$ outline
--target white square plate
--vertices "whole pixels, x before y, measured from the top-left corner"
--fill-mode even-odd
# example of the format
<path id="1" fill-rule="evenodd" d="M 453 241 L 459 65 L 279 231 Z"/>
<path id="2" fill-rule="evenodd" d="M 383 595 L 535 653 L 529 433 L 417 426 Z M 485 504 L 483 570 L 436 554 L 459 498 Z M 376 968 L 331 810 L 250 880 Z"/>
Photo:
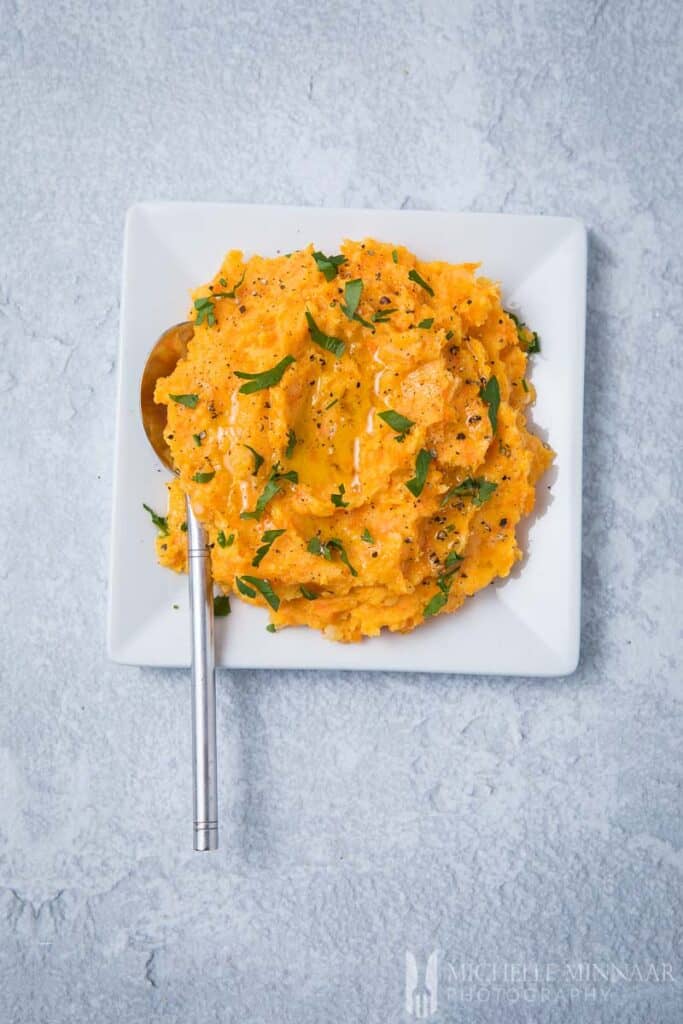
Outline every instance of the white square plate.
<path id="1" fill-rule="evenodd" d="M 316 631 L 290 628 L 273 635 L 265 631 L 266 612 L 233 599 L 233 614 L 217 622 L 217 664 L 230 667 L 348 669 L 553 676 L 572 673 L 578 661 L 580 621 L 581 479 L 586 266 L 586 233 L 580 221 L 551 217 L 170 203 L 146 203 L 132 207 L 127 216 L 124 253 L 114 499 L 110 576 L 109 651 L 113 660 L 131 664 L 188 666 L 190 655 L 187 580 L 156 565 L 153 530 L 141 503 L 165 509 L 167 472 L 159 466 L 142 429 L 139 408 L 139 382 L 147 354 L 164 329 L 186 317 L 189 289 L 212 276 L 228 248 L 269 255 L 298 249 L 311 242 L 324 251 L 338 251 L 341 240 L 368 237 L 404 244 L 424 260 L 481 261 L 483 274 L 501 282 L 505 306 L 519 313 L 541 336 L 542 352 L 533 357 L 533 379 L 539 394 L 530 419 L 557 452 L 555 467 L 539 483 L 539 512 L 522 535 L 526 557 L 511 576 L 469 599 L 457 614 L 438 617 L 408 634 L 388 634 L 349 646 L 330 642 Z"/>

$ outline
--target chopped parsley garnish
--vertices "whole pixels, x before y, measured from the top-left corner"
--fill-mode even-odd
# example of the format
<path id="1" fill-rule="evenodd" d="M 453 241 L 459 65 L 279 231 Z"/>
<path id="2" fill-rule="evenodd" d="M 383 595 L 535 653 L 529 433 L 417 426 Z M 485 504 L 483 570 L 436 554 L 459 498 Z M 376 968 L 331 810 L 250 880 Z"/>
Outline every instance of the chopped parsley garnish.
<path id="1" fill-rule="evenodd" d="M 268 503 L 281 489 L 281 485 L 282 481 L 288 481 L 294 483 L 298 483 L 298 475 L 296 471 L 292 470 L 285 472 L 281 471 L 279 464 L 275 464 L 271 471 L 269 478 L 261 494 L 257 500 L 254 510 L 249 512 L 242 512 L 240 518 L 245 519 L 260 519 L 263 514 Z"/>
<path id="2" fill-rule="evenodd" d="M 169 397 L 175 402 L 188 408 L 192 409 L 196 408 L 200 397 L 196 394 L 187 394 L 173 395 L 172 393 Z"/>
<path id="3" fill-rule="evenodd" d="M 192 435 L 194 443 L 197 447 L 201 446 L 203 438 L 205 435 L 204 431 L 201 433 Z"/>
<path id="4" fill-rule="evenodd" d="M 277 628 L 274 623 L 268 623 L 266 627 L 266 631 L 270 632 L 268 633 L 273 633 L 277 632 Z"/>
<path id="5" fill-rule="evenodd" d="M 300 591 L 302 595 L 305 599 L 309 601 L 316 600 L 319 596 L 304 585 L 300 585 Z"/>
<path id="6" fill-rule="evenodd" d="M 345 508 L 349 506 L 348 502 L 344 500 L 345 488 L 344 483 L 340 483 L 338 493 L 334 493 L 330 495 L 331 500 L 333 505 L 338 508 Z"/>
<path id="7" fill-rule="evenodd" d="M 293 356 L 287 355 L 280 362 L 270 369 L 259 373 L 251 373 L 238 371 L 234 371 L 235 377 L 249 381 L 240 387 L 239 393 L 248 395 L 264 389 L 272 387 L 280 382 L 286 370 L 295 360 Z"/>
<path id="8" fill-rule="evenodd" d="M 188 526 L 187 521 L 182 522 L 180 528 L 182 532 L 187 533 L 188 529 Z"/>
<path id="9" fill-rule="evenodd" d="M 458 563 L 462 561 L 464 557 L 454 550 L 451 550 L 447 555 L 444 563 L 446 570 L 458 568 Z"/>
<path id="10" fill-rule="evenodd" d="M 340 559 L 346 566 L 354 577 L 359 574 L 351 564 L 343 544 L 338 538 L 331 538 L 327 541 L 323 542 L 317 537 L 313 537 L 308 541 L 307 550 L 311 553 L 319 556 L 329 561 L 332 561 L 332 549 L 339 552 Z"/>
<path id="11" fill-rule="evenodd" d="M 252 475 L 257 475 L 261 466 L 264 462 L 264 458 L 261 454 L 248 444 L 242 445 L 252 454 L 253 460 L 253 464 Z"/>
<path id="12" fill-rule="evenodd" d="M 492 376 L 488 381 L 485 386 L 481 388 L 479 394 L 483 401 L 487 403 L 488 407 L 488 413 L 493 433 L 495 433 L 497 426 L 497 416 L 500 403 L 500 391 L 499 384 L 496 377 Z"/>
<path id="13" fill-rule="evenodd" d="M 287 532 L 283 529 L 275 529 L 265 531 L 261 538 L 262 543 L 252 561 L 251 566 L 258 567 L 270 550 L 274 541 Z"/>
<path id="14" fill-rule="evenodd" d="M 391 308 L 383 307 L 372 314 L 371 319 L 373 323 L 379 324 L 388 322 L 389 318 L 393 313 L 397 312 L 397 308 Z"/>
<path id="15" fill-rule="evenodd" d="M 213 293 L 212 298 L 219 299 L 227 298 L 234 299 L 236 298 L 236 291 L 243 284 L 246 274 L 246 270 L 242 272 L 242 276 L 230 291 L 225 292 Z M 227 282 L 225 278 L 220 278 L 219 282 L 223 287 L 227 287 Z"/>
<path id="16" fill-rule="evenodd" d="M 372 324 L 360 316 L 357 312 L 358 307 L 363 289 L 363 283 L 362 279 L 354 279 L 345 284 L 344 294 L 345 302 L 340 305 L 341 310 L 348 319 L 359 322 L 364 326 L 373 329 Z"/>
<path id="17" fill-rule="evenodd" d="M 392 252 L 392 259 L 395 264 L 399 263 L 398 262 L 398 253 L 397 249 L 393 249 Z"/>
<path id="18" fill-rule="evenodd" d="M 348 261 L 344 255 L 326 256 L 321 251 L 315 251 L 312 255 L 317 267 L 323 274 L 327 281 L 333 280 L 337 275 L 338 271 L 338 267 Z"/>
<path id="19" fill-rule="evenodd" d="M 430 462 L 433 460 L 434 456 L 431 452 L 425 449 L 421 449 L 416 458 L 416 463 L 415 476 L 405 483 L 408 488 L 415 497 L 419 497 L 424 487 Z"/>
<path id="20" fill-rule="evenodd" d="M 223 530 L 220 530 L 217 535 L 217 542 L 220 547 L 225 548 L 230 547 L 233 543 L 236 535 L 232 533 L 227 536 Z"/>
<path id="21" fill-rule="evenodd" d="M 148 512 L 154 525 L 159 531 L 161 535 L 166 536 L 170 533 L 169 532 L 167 517 L 160 516 L 150 507 L 146 504 L 143 503 L 143 509 Z"/>
<path id="22" fill-rule="evenodd" d="M 521 382 L 524 391 L 527 392 L 529 391 L 529 387 L 526 379 L 524 378 L 523 377 Z"/>
<path id="23" fill-rule="evenodd" d="M 311 338 L 314 342 L 322 348 L 333 353 L 336 357 L 341 357 L 345 350 L 345 341 L 326 334 L 318 328 L 313 317 L 307 309 L 305 314 Z"/>
<path id="24" fill-rule="evenodd" d="M 418 329 L 427 329 L 431 328 L 434 322 L 434 318 L 426 318 L 421 321 L 418 325 Z"/>
<path id="25" fill-rule="evenodd" d="M 375 542 L 367 527 L 366 527 L 361 535 L 361 540 L 370 545 L 374 545 Z"/>
<path id="26" fill-rule="evenodd" d="M 333 399 L 325 406 L 324 411 L 328 411 L 330 409 L 335 405 L 338 403 L 339 399 L 335 397 L 334 399 Z"/>
<path id="27" fill-rule="evenodd" d="M 525 350 L 528 355 L 540 352 L 540 340 L 536 332 L 531 332 L 529 328 L 513 313 L 509 311 L 505 311 L 506 313 L 514 323 L 516 328 L 519 342 Z M 529 332 L 532 335 L 530 343 L 526 336 Z"/>
<path id="28" fill-rule="evenodd" d="M 193 475 L 192 480 L 195 482 L 204 484 L 209 482 L 213 479 L 215 475 L 215 471 L 208 472 L 198 472 Z"/>
<path id="29" fill-rule="evenodd" d="M 230 599 L 228 595 L 218 595 L 213 598 L 214 614 L 217 617 L 224 617 L 230 614 L 231 610 L 230 603 Z"/>
<path id="30" fill-rule="evenodd" d="M 454 332 L 450 329 L 446 334 L 446 340 L 450 340 L 454 337 Z"/>
<path id="31" fill-rule="evenodd" d="M 287 443 L 284 454 L 287 459 L 291 459 L 293 455 L 295 447 L 297 443 L 297 438 L 294 429 L 289 429 L 287 439 Z"/>
<path id="32" fill-rule="evenodd" d="M 467 478 L 459 484 L 451 488 L 444 496 L 441 502 L 442 506 L 446 505 L 453 497 L 471 497 L 475 506 L 479 507 L 485 503 L 491 496 L 497 488 L 497 483 L 481 478 Z"/>
<path id="33" fill-rule="evenodd" d="M 268 580 L 249 575 L 245 575 L 241 577 L 235 577 L 235 581 L 238 589 L 244 596 L 255 597 L 257 591 L 261 594 L 273 610 L 277 611 L 280 604 L 280 600 L 273 590 Z"/>
<path id="34" fill-rule="evenodd" d="M 214 297 L 211 295 L 194 300 L 194 305 L 196 312 L 195 324 L 198 326 L 206 321 L 208 326 L 214 326 L 216 322 L 214 302 Z"/>
<path id="35" fill-rule="evenodd" d="M 447 603 L 449 594 L 452 584 L 452 576 L 441 575 L 437 580 L 438 592 L 433 596 L 425 607 L 423 613 L 424 617 L 430 617 L 435 615 L 443 609 Z"/>
<path id="36" fill-rule="evenodd" d="M 392 429 L 398 434 L 395 440 L 401 443 L 404 441 L 407 434 L 415 423 L 401 414 L 393 410 L 387 410 L 378 414 L 381 419 Z"/>
<path id="37" fill-rule="evenodd" d="M 408 276 L 409 279 L 424 289 L 430 296 L 434 297 L 434 292 L 432 288 L 421 276 L 417 270 L 413 268 L 409 271 Z"/>

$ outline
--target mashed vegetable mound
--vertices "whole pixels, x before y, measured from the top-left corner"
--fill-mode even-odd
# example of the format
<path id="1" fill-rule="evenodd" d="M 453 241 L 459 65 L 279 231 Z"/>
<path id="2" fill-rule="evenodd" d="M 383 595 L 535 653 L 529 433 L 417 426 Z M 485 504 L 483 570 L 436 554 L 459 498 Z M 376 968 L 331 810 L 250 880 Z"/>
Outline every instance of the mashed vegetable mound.
<path id="1" fill-rule="evenodd" d="M 168 406 L 167 438 L 179 474 L 170 485 L 169 513 L 156 547 L 162 564 L 177 571 L 186 571 L 185 493 L 209 534 L 214 581 L 225 591 L 270 609 L 271 629 L 302 623 L 346 643 L 388 630 L 408 631 L 435 615 L 456 610 L 466 598 L 509 572 L 521 555 L 514 531 L 534 506 L 536 482 L 552 461 L 553 452 L 526 428 L 524 411 L 535 395 L 526 375 L 529 352 L 538 348 L 536 335 L 502 309 L 498 285 L 476 274 L 478 265 L 420 261 L 406 249 L 368 239 L 346 242 L 337 256 L 306 249 L 271 259 L 229 251 L 216 277 L 193 294 L 194 335 L 186 358 L 156 387 L 155 400 Z"/>

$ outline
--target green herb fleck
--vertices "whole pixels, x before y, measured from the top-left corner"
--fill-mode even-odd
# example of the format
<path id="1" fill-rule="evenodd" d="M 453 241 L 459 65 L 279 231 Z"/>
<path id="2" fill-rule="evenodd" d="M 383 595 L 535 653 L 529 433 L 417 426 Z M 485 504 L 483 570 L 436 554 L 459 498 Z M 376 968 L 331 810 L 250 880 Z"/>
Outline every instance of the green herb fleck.
<path id="1" fill-rule="evenodd" d="M 245 587 L 252 592 L 246 596 L 255 596 L 253 587 L 261 594 L 273 610 L 277 611 L 280 604 L 280 599 L 274 592 L 268 580 L 249 575 L 245 575 L 238 581 Z M 241 593 L 246 593 L 246 590 L 242 590 Z M 236 582 L 240 579 L 236 577 Z M 238 584 L 238 589 L 241 589 Z"/>
<path id="2" fill-rule="evenodd" d="M 204 432 L 192 435 L 194 443 L 198 447 L 202 445 L 202 441 L 204 434 Z"/>
<path id="3" fill-rule="evenodd" d="M 310 335 L 313 342 L 322 348 L 333 353 L 336 357 L 341 357 L 345 350 L 345 341 L 326 334 L 319 329 L 309 311 L 305 313 Z"/>
<path id="4" fill-rule="evenodd" d="M 232 533 L 227 536 L 223 530 L 220 530 L 217 535 L 217 542 L 221 548 L 225 548 L 230 547 L 233 543 L 236 535 Z"/>
<path id="5" fill-rule="evenodd" d="M 434 292 L 431 286 L 424 280 L 416 269 L 411 269 L 408 274 L 409 279 L 424 289 L 430 296 L 434 297 Z"/>
<path id="6" fill-rule="evenodd" d="M 525 392 L 529 392 L 529 387 L 526 379 L 522 377 L 522 386 Z"/>
<path id="7" fill-rule="evenodd" d="M 244 596 L 252 598 L 256 597 L 256 590 L 245 583 L 243 581 L 240 577 L 236 576 L 235 581 L 238 591 Z"/>
<path id="8" fill-rule="evenodd" d="M 262 543 L 252 561 L 251 566 L 258 567 L 270 550 L 275 540 L 287 532 L 283 529 L 272 529 L 264 532 L 261 538 Z"/>
<path id="9" fill-rule="evenodd" d="M 194 300 L 194 307 L 196 311 L 195 325 L 199 326 L 206 321 L 208 326 L 213 326 L 216 322 L 214 300 L 214 296 L 207 296 Z"/>
<path id="10" fill-rule="evenodd" d="M 296 471 L 292 470 L 286 472 L 282 472 L 278 462 L 272 469 L 268 480 L 261 494 L 257 500 L 254 510 L 249 512 L 242 512 L 240 518 L 245 519 L 260 519 L 263 514 L 268 503 L 281 489 L 281 482 L 286 481 L 294 483 L 298 483 L 298 475 Z"/>
<path id="11" fill-rule="evenodd" d="M 447 602 L 453 580 L 452 572 L 450 575 L 442 574 L 437 578 L 438 593 L 434 595 L 425 607 L 423 612 L 424 618 L 434 616 L 443 609 Z"/>
<path id="12" fill-rule="evenodd" d="M 348 502 L 344 500 L 345 488 L 344 484 L 340 483 L 338 493 L 333 493 L 330 497 L 333 505 L 338 508 L 345 508 L 349 506 Z"/>
<path id="13" fill-rule="evenodd" d="M 450 329 L 446 334 L 446 340 L 450 340 L 454 337 L 454 332 Z"/>
<path id="14" fill-rule="evenodd" d="M 226 298 L 235 299 L 237 289 L 240 288 L 244 281 L 246 274 L 246 270 L 242 272 L 242 276 L 230 291 L 224 292 L 214 293 L 212 298 L 217 299 L 222 299 Z M 224 278 L 220 278 L 220 283 L 223 287 L 227 287 L 227 280 Z"/>
<path id="15" fill-rule="evenodd" d="M 234 371 L 236 377 L 249 381 L 240 387 L 239 393 L 248 395 L 264 389 L 272 387 L 280 382 L 286 370 L 295 360 L 293 356 L 287 355 L 280 362 L 270 369 L 259 373 L 253 373 Z"/>
<path id="16" fill-rule="evenodd" d="M 321 251 L 315 251 L 312 255 L 317 267 L 323 274 L 327 281 L 333 280 L 337 275 L 338 271 L 338 267 L 348 261 L 344 255 L 326 256 Z"/>
<path id="17" fill-rule="evenodd" d="M 334 398 L 325 406 L 324 411 L 327 411 L 333 407 L 334 405 L 338 403 L 339 399 L 338 398 Z"/>
<path id="18" fill-rule="evenodd" d="M 393 410 L 387 410 L 378 414 L 381 419 L 392 429 L 397 433 L 395 440 L 401 443 L 404 441 L 407 434 L 415 423 L 413 421 Z"/>
<path id="19" fill-rule="evenodd" d="M 148 512 L 154 525 L 159 531 L 162 536 L 167 536 L 169 532 L 167 517 L 160 516 L 150 507 L 146 504 L 143 503 L 143 509 Z"/>
<path id="20" fill-rule="evenodd" d="M 457 568 L 459 563 L 463 560 L 464 556 L 460 555 L 457 551 L 452 550 L 447 554 L 444 565 L 446 569 L 453 569 Z"/>
<path id="21" fill-rule="evenodd" d="M 372 322 L 380 324 L 388 322 L 389 319 L 392 314 L 398 311 L 397 308 L 382 307 L 382 308 L 373 313 L 371 317 Z"/>
<path id="22" fill-rule="evenodd" d="M 535 332 L 532 332 L 532 339 L 527 348 L 526 351 L 528 355 L 537 353 L 541 351 L 539 335 Z"/>
<path id="23" fill-rule="evenodd" d="M 487 403 L 488 407 L 488 413 L 493 433 L 495 433 L 497 426 L 497 416 L 500 403 L 500 391 L 499 384 L 496 377 L 492 376 L 488 381 L 485 386 L 481 388 L 479 394 L 483 401 Z"/>
<path id="24" fill-rule="evenodd" d="M 230 599 L 228 595 L 218 595 L 213 598 L 214 614 L 217 617 L 224 617 L 230 614 L 231 610 L 230 603 Z"/>
<path id="25" fill-rule="evenodd" d="M 242 445 L 252 454 L 253 460 L 253 464 L 252 475 L 257 475 L 261 466 L 264 462 L 264 458 L 261 454 L 248 444 Z"/>
<path id="26" fill-rule="evenodd" d="M 319 596 L 304 585 L 300 585 L 300 591 L 302 595 L 305 599 L 309 601 L 316 600 Z"/>
<path id="27" fill-rule="evenodd" d="M 215 470 L 210 472 L 198 472 L 193 475 L 192 480 L 195 482 L 204 484 L 209 482 L 213 479 L 215 475 Z"/>
<path id="28" fill-rule="evenodd" d="M 397 249 L 394 248 L 392 251 L 392 259 L 395 264 L 398 264 L 398 253 Z"/>
<path id="29" fill-rule="evenodd" d="M 418 329 L 427 329 L 431 328 L 434 322 L 434 318 L 426 318 L 421 321 L 418 325 Z"/>
<path id="30" fill-rule="evenodd" d="M 320 556 L 329 561 L 332 561 L 332 549 L 338 551 L 342 563 L 346 565 L 353 577 L 358 576 L 357 572 L 350 562 L 343 543 L 337 538 L 330 538 L 327 542 L 323 542 L 317 537 L 313 537 L 308 541 L 307 550 L 311 553 Z"/>
<path id="31" fill-rule="evenodd" d="M 270 623 L 266 626 L 266 630 L 270 633 L 274 633 L 278 630 L 274 623 Z"/>
<path id="32" fill-rule="evenodd" d="M 447 504 L 453 497 L 471 497 L 475 506 L 479 507 L 485 503 L 491 496 L 497 488 L 497 483 L 481 478 L 468 478 L 451 488 L 444 496 L 441 502 L 442 506 Z"/>
<path id="33" fill-rule="evenodd" d="M 366 527 L 361 535 L 361 540 L 370 545 L 374 545 L 375 542 L 367 527 Z"/>
<path id="34" fill-rule="evenodd" d="M 295 447 L 297 443 L 297 438 L 294 429 L 289 429 L 287 439 L 287 443 L 284 454 L 287 459 L 291 459 L 293 455 Z"/>
<path id="35" fill-rule="evenodd" d="M 345 302 L 340 305 L 341 310 L 348 319 L 359 322 L 364 326 L 373 329 L 372 324 L 362 318 L 357 312 L 358 307 L 363 289 L 363 283 L 362 279 L 354 279 L 345 284 L 344 294 Z"/>
<path id="36" fill-rule="evenodd" d="M 405 484 L 415 497 L 419 497 L 425 485 L 429 463 L 433 460 L 434 456 L 431 452 L 425 449 L 421 449 L 416 458 L 416 463 L 415 476 Z"/>
<path id="37" fill-rule="evenodd" d="M 180 528 L 182 532 L 187 533 L 188 529 L 188 525 L 186 521 L 182 522 Z"/>
<path id="38" fill-rule="evenodd" d="M 196 394 L 189 394 L 173 395 L 172 393 L 169 397 L 176 403 L 192 409 L 196 408 L 200 397 Z"/>

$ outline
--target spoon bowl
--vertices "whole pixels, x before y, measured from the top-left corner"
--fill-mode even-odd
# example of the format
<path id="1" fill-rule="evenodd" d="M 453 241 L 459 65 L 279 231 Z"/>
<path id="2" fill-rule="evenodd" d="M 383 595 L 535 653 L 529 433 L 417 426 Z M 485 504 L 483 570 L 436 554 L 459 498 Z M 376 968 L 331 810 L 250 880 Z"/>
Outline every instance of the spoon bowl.
<path id="1" fill-rule="evenodd" d="M 194 325 L 189 322 L 182 322 L 171 327 L 162 334 L 150 352 L 142 374 L 140 390 L 140 398 L 142 421 L 148 440 L 161 462 L 173 472 L 174 468 L 171 452 L 164 436 L 167 420 L 167 406 L 154 402 L 154 393 L 157 380 L 170 375 L 179 361 L 187 355 L 187 347 L 194 333 Z"/>

